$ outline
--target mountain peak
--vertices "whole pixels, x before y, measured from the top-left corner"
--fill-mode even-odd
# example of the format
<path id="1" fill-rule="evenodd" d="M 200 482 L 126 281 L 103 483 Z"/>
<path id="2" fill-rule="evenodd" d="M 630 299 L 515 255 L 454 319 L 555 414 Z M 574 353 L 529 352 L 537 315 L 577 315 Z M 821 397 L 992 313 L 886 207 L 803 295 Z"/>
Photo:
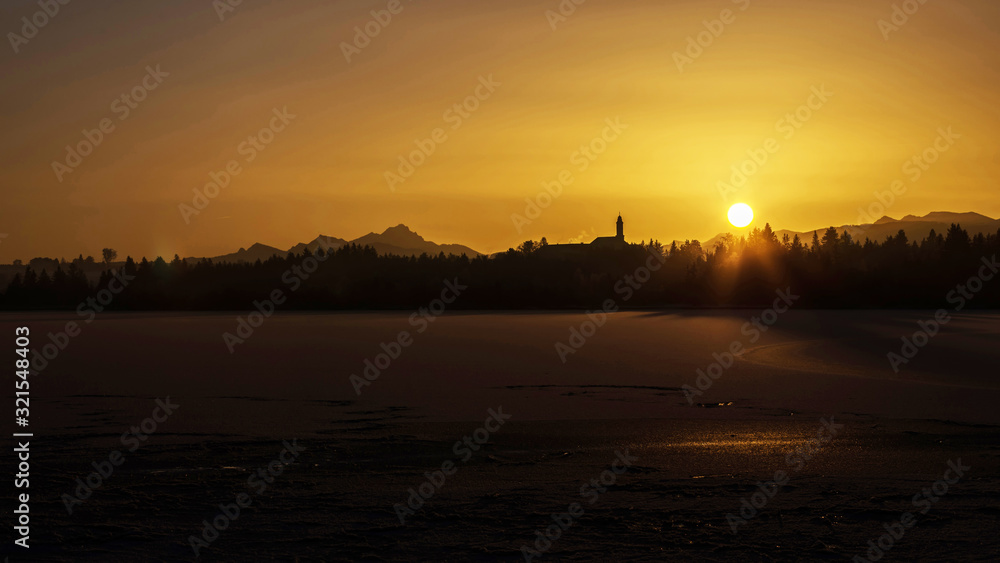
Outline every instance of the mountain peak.
<path id="1" fill-rule="evenodd" d="M 886 215 L 874 222 L 874 224 L 881 224 L 895 222 L 898 220 Z M 913 216 L 908 216 L 903 218 L 903 221 L 907 220 L 907 217 L 911 217 Z"/>
<path id="2" fill-rule="evenodd" d="M 372 246 L 381 254 L 393 254 L 403 256 L 418 256 L 423 253 L 431 255 L 436 255 L 442 252 L 446 254 L 476 256 L 480 253 L 465 246 L 454 244 L 439 244 L 428 241 L 402 223 L 392 227 L 387 228 L 380 234 L 373 232 L 349 242 L 362 246 Z"/>
<path id="3" fill-rule="evenodd" d="M 396 247 L 406 249 L 418 248 L 426 244 L 426 240 L 403 224 L 399 225 L 385 229 L 381 234 L 371 233 L 353 241 L 361 245 L 377 243 L 387 244 Z"/>
<path id="4" fill-rule="evenodd" d="M 382 236 L 412 236 L 417 237 L 421 240 L 425 240 L 421 237 L 404 224 L 402 223 L 394 227 L 390 227 L 385 230 L 382 234 Z"/>

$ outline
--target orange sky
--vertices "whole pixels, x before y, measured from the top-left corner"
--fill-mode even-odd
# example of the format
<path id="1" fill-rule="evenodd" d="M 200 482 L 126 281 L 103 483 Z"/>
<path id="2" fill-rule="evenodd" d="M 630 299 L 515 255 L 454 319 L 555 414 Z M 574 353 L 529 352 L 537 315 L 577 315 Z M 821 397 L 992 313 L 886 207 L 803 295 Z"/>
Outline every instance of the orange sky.
<path id="1" fill-rule="evenodd" d="M 401 11 L 347 62 L 341 45 L 389 2 L 245 1 L 221 20 L 209 0 L 148 3 L 99 1 L 68 3 L 14 53 L 10 38 L 1 59 L 3 124 L 0 262 L 39 256 L 99 255 L 105 245 L 134 256 L 216 256 L 257 241 L 283 248 L 326 234 L 350 239 L 403 222 L 434 242 L 459 242 L 488 253 L 544 236 L 552 243 L 612 234 L 618 211 L 625 217 L 627 239 L 709 238 L 727 228 L 726 209 L 738 200 L 754 206 L 758 224 L 800 230 L 858 222 L 859 212 L 898 179 L 907 186 L 885 213 L 895 217 L 938 210 L 973 211 L 1000 217 L 997 177 L 1000 166 L 1000 34 L 1000 4 L 992 1 L 928 2 L 885 38 L 877 20 L 892 18 L 894 3 L 868 0 L 586 1 L 552 29 L 546 10 L 558 10 L 558 0 L 491 2 L 402 0 Z M 79 143 L 104 120 L 115 128 L 60 183 L 52 161 L 66 162 L 66 145 Z M 391 190 L 385 175 L 437 129 L 446 137 L 408 179 Z M 184 216 L 179 208 L 233 160 L 240 173 L 196 215 Z M 518 229 L 512 218 L 563 172 L 571 181 L 538 217 Z M 724 199 L 717 188 L 749 154 L 775 148 L 732 198 Z M 4 32 L 21 33 L 22 18 L 39 10 L 36 3 L 16 0 L 0 7 Z M 916 179 L 909 159 L 933 146 L 942 127 L 961 137 L 937 143 L 948 149 Z M 169 73 L 130 108 L 116 98 L 142 84 L 147 66 Z M 283 127 L 261 151 L 242 143 L 273 122 Z M 677 58 L 702 31 L 706 47 L 678 69 Z M 591 160 L 576 152 L 603 134 L 608 141 L 593 141 L 602 152 Z M 812 101 L 797 129 L 781 119 Z M 464 116 L 451 108 L 477 92 L 481 97 Z M 703 21 L 717 19 L 731 9 L 710 40 Z M 273 120 L 275 107 L 296 115 L 288 124 Z M 813 87 L 833 93 L 824 103 L 813 95 Z M 618 118 L 621 132 L 604 129 Z"/>

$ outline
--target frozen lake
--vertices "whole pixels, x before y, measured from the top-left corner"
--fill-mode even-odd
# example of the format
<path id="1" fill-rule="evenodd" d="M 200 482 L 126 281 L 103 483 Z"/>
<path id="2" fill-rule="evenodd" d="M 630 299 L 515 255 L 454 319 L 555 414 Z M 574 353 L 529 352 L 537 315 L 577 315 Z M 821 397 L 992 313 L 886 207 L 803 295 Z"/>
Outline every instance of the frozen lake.
<path id="1" fill-rule="evenodd" d="M 894 372 L 889 359 L 932 313 L 911 311 L 790 311 L 753 324 L 760 311 L 617 312 L 590 327 L 581 313 L 449 313 L 425 323 L 407 313 L 276 314 L 229 349 L 223 334 L 237 331 L 237 314 L 101 314 L 70 338 L 39 374 L 32 377 L 33 553 L 55 560 L 178 560 L 194 556 L 188 539 L 248 485 L 248 475 L 277 458 L 286 441 L 297 440 L 306 450 L 201 555 L 206 560 L 517 560 L 556 513 L 581 500 L 580 486 L 611 468 L 618 451 L 638 458 L 546 553 L 554 559 L 693 560 L 850 558 L 885 531 L 881 525 L 912 509 L 911 496 L 939 478 L 955 458 L 974 467 L 892 551 L 893 558 L 960 559 L 963 553 L 997 553 L 997 539 L 986 531 L 996 521 L 1000 384 L 996 375 L 1000 315 L 979 313 L 956 316 Z M 733 534 L 726 518 L 780 469 L 793 476 L 764 509 Z M 81 318 L 70 314 L 3 315 L 5 327 L 29 326 L 36 347 Z M 402 525 L 394 508 L 448 460 L 459 469 Z M 125 453 L 125 462 L 68 515 L 65 498 L 116 449 Z M 464 460 L 452 444 L 482 428 L 491 408 L 510 417 Z M 157 398 L 179 405 L 139 442 L 121 437 L 157 413 Z M 843 431 L 807 459 L 797 454 L 832 416 Z"/>
<path id="2" fill-rule="evenodd" d="M 995 367 L 1000 359 L 1000 315 L 989 313 L 958 314 L 895 372 L 887 355 L 902 353 L 904 335 L 910 339 L 932 312 L 866 311 L 788 311 L 763 331 L 751 322 L 761 311 L 628 312 L 611 314 L 594 333 L 587 328 L 588 317 L 582 313 L 447 313 L 431 322 L 402 313 L 275 314 L 229 350 L 223 334 L 237 334 L 236 314 L 104 314 L 82 327 L 39 376 L 35 394 L 55 397 L 77 395 L 113 396 L 242 397 L 262 399 L 350 401 L 365 407 L 406 406 L 433 420 L 471 420 L 490 403 L 510 405 L 528 419 L 623 418 L 691 418 L 706 413 L 692 408 L 681 389 L 685 384 L 698 391 L 694 403 L 733 403 L 742 419 L 778 410 L 801 412 L 853 412 L 887 417 L 941 419 L 969 422 L 1000 422 L 997 402 L 1000 383 Z M 30 314 L 19 318 L 32 329 L 35 347 L 48 342 L 47 334 L 59 332 L 75 315 Z M 571 328 L 592 335 L 574 339 Z M 3 323 L 11 327 L 19 323 L 6 314 Z M 743 353 L 729 361 L 733 348 Z"/>

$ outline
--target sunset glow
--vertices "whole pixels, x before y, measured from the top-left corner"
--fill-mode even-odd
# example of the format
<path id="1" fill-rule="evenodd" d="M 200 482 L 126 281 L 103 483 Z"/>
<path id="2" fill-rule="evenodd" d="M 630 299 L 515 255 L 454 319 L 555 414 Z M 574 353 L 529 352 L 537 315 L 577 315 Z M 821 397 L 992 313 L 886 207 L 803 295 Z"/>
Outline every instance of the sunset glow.
<path id="1" fill-rule="evenodd" d="M 491 10 L 457 1 L 406 2 L 368 43 L 356 37 L 386 2 L 245 2 L 220 16 L 211 2 L 189 0 L 157 8 L 128 4 L 111 11 L 89 3 L 69 4 L 37 36 L 3 59 L 2 113 L 6 128 L 0 165 L 10 197 L 0 212 L 3 232 L 18 233 L 0 244 L 0 259 L 96 254 L 111 244 L 123 255 L 212 256 L 260 242 L 284 249 L 322 234 L 352 239 L 402 222 L 430 240 L 465 244 L 483 252 L 498 252 L 529 238 L 565 243 L 585 232 L 603 233 L 610 212 L 628 215 L 630 240 L 707 239 L 730 228 L 719 207 L 750 199 L 767 210 L 773 227 L 802 230 L 858 223 L 863 209 L 899 217 L 955 207 L 999 216 L 1000 202 L 989 189 L 1000 172 L 1000 118 L 995 101 L 1000 82 L 1000 39 L 992 23 L 1000 20 L 1000 4 L 986 0 L 924 4 L 896 31 L 879 26 L 893 17 L 892 4 L 866 1 L 680 2 L 588 3 L 557 19 L 558 2 L 511 2 Z M 53 165 L 76 162 L 66 148 L 79 146 L 106 118 L 114 129 L 60 181 Z M 232 162 L 239 170 L 197 216 L 183 213 Z M 513 222 L 563 175 L 560 194 L 527 225 Z M 36 5 L 16 1 L 4 5 L 5 21 L 16 22 Z M 898 179 L 907 189 L 886 207 L 876 198 Z M 923 157 L 934 146 L 947 148 L 930 165 Z M 285 109 L 296 118 L 286 124 L 272 118 Z M 83 40 L 97 28 L 104 29 L 101 42 Z M 166 74 L 149 80 L 147 66 Z"/>

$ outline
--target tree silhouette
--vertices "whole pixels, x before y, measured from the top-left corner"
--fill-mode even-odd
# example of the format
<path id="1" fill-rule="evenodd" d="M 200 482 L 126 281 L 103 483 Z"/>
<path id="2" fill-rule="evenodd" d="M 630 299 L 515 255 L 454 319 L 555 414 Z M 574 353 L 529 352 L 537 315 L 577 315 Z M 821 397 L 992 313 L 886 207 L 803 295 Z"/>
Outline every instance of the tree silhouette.
<path id="1" fill-rule="evenodd" d="M 66 264 L 52 258 L 36 258 L 4 280 L 0 308 L 7 310 L 57 309 L 74 311 L 81 302 L 107 286 L 116 275 L 127 275 L 130 282 L 106 308 L 113 310 L 245 310 L 282 288 L 288 296 L 285 309 L 417 309 L 440 295 L 443 281 L 457 279 L 469 288 L 450 308 L 600 308 L 606 299 L 621 299 L 615 285 L 650 264 L 662 263 L 622 306 L 637 307 L 716 306 L 769 306 L 777 289 L 789 287 L 802 296 L 799 307 L 886 307 L 937 308 L 945 306 L 947 293 L 979 272 L 983 259 L 1000 253 L 1000 232 L 971 236 L 957 224 L 950 227 L 946 236 L 932 231 L 925 240 L 910 242 L 902 230 L 882 242 L 865 239 L 863 243 L 833 229 L 813 233 L 813 245 L 806 247 L 798 237 L 778 239 L 768 224 L 742 237 L 724 236 L 714 248 L 704 249 L 698 240 L 671 244 L 667 249 L 657 240 L 616 249 L 586 248 L 574 259 L 555 258 L 537 250 L 544 245 L 530 240 L 494 257 L 379 255 L 374 248 L 354 245 L 314 253 L 320 266 L 292 290 L 285 275 L 313 255 L 307 252 L 244 263 L 189 262 L 175 255 L 171 261 L 126 258 L 119 271 L 97 265 L 91 270 L 83 257 Z M 968 307 L 1000 307 L 1000 282 L 985 282 Z"/>

